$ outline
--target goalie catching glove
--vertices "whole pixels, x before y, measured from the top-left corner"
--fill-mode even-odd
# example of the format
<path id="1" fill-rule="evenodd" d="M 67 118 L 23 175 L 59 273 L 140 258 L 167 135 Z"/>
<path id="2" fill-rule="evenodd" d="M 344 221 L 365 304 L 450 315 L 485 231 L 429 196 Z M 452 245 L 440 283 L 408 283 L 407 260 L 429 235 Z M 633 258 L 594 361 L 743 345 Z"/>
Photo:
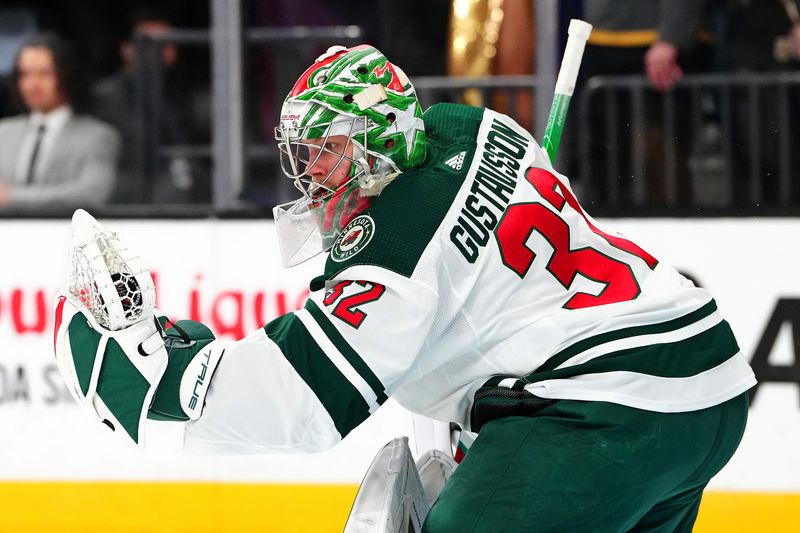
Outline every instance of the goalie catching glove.
<path id="1" fill-rule="evenodd" d="M 58 368 L 71 393 L 78 403 L 85 406 L 110 428 L 126 436 L 140 447 L 144 447 L 144 427 L 146 418 L 161 420 L 195 420 L 200 417 L 211 378 L 224 351 L 223 346 L 204 325 L 191 321 L 180 321 L 173 325 L 153 308 L 154 289 L 150 273 L 139 265 L 139 259 L 122 246 L 116 235 L 105 230 L 85 211 L 77 210 L 72 221 L 72 271 L 68 290 L 57 294 L 54 345 Z"/>

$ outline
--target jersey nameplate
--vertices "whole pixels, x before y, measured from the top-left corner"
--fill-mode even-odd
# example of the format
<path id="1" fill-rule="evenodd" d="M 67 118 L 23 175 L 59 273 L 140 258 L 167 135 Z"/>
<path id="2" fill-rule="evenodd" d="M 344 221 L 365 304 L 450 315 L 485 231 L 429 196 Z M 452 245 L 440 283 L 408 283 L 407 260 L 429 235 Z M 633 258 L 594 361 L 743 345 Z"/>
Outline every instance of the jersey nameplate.
<path id="1" fill-rule="evenodd" d="M 530 146 L 530 140 L 498 120 L 494 119 L 487 133 L 479 139 L 480 161 L 477 170 L 471 178 L 470 193 L 467 197 L 458 217 L 456 225 L 450 230 L 450 240 L 463 257 L 470 263 L 474 263 L 477 259 L 481 249 L 487 245 L 491 235 L 507 206 L 517 183 L 521 163 Z"/>
<path id="2" fill-rule="evenodd" d="M 352 257 L 364 249 L 373 237 L 375 230 L 375 224 L 372 218 L 368 215 L 361 215 L 352 220 L 344 229 L 341 234 L 332 247 L 330 255 L 331 259 L 336 262 L 343 262 Z"/>

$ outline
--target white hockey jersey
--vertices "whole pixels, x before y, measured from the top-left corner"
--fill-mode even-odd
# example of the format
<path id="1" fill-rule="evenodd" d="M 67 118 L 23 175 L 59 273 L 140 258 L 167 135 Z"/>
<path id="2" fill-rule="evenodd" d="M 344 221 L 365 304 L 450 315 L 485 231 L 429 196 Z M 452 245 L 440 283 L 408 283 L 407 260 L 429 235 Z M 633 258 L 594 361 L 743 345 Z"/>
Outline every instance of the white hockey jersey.
<path id="1" fill-rule="evenodd" d="M 489 380 L 526 390 L 540 398 L 604 401 L 660 412 L 691 411 L 715 405 L 744 392 L 755 384 L 755 377 L 710 295 L 627 239 L 602 229 L 579 206 L 565 177 L 554 171 L 546 156 L 530 135 L 508 117 L 489 110 L 439 103 L 424 114 L 429 144 L 425 163 L 395 180 L 367 211 L 350 221 L 331 250 L 324 274 L 312 280 L 312 294 L 303 310 L 280 317 L 228 349 L 214 377 L 202 418 L 187 427 L 186 447 L 207 452 L 317 451 L 332 446 L 376 410 L 390 396 L 412 411 L 470 428 L 470 412 L 476 391 Z"/>

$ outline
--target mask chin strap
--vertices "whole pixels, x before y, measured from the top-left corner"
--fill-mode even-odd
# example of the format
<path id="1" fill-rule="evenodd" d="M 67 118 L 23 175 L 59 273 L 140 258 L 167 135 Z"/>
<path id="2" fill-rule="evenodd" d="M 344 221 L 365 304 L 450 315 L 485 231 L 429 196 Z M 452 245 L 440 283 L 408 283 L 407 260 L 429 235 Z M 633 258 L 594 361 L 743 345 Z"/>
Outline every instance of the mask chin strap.
<path id="1" fill-rule="evenodd" d="M 401 174 L 398 172 L 379 175 L 373 174 L 368 161 L 362 156 L 357 159 L 356 163 L 360 170 L 358 177 L 358 182 L 364 196 L 378 196 L 388 184 Z"/>

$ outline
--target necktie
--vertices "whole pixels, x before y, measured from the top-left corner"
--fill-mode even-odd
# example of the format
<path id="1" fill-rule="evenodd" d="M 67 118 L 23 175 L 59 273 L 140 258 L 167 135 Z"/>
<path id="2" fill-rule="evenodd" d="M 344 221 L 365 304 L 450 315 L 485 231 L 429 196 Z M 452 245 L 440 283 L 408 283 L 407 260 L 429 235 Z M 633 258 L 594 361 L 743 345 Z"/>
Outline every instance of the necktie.
<path id="1" fill-rule="evenodd" d="M 36 138 L 32 152 L 26 176 L 26 184 L 31 184 L 34 180 L 36 164 L 45 130 L 45 125 L 41 124 L 38 128 Z"/>

